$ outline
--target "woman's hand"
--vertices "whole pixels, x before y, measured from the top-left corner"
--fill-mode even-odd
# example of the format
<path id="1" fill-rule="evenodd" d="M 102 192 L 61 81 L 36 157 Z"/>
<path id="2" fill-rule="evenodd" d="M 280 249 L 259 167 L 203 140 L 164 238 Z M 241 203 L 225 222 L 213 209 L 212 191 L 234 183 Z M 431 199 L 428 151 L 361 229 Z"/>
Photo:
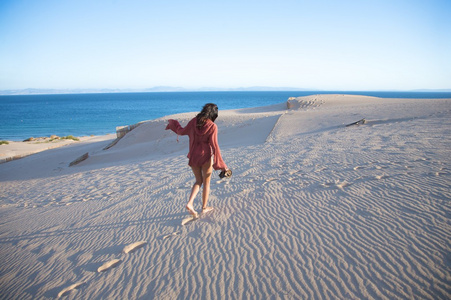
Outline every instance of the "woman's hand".
<path id="1" fill-rule="evenodd" d="M 232 171 L 229 169 L 223 169 L 221 173 L 219 175 L 220 178 L 228 178 L 232 176 Z"/>

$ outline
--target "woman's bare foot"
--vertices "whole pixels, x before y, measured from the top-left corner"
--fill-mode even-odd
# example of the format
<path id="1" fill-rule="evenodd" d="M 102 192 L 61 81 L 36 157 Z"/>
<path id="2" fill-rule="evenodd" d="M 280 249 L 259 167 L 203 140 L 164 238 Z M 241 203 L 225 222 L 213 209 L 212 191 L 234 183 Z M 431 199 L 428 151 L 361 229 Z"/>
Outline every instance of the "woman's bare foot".
<path id="1" fill-rule="evenodd" d="M 206 213 L 211 211 L 215 209 L 212 207 L 204 207 L 206 208 L 202 208 L 202 213 Z"/>
<path id="2" fill-rule="evenodd" d="M 198 217 L 198 213 L 196 212 L 192 206 L 186 205 L 186 208 L 191 215 L 195 218 L 197 218 Z"/>

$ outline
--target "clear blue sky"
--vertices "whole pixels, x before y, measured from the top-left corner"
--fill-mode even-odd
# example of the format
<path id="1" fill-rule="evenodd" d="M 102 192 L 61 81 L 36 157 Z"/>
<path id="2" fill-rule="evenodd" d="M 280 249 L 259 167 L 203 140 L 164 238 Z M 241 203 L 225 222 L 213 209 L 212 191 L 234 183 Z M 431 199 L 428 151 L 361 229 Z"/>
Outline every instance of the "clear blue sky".
<path id="1" fill-rule="evenodd" d="M 438 89 L 451 88 L 451 0 L 372 0 L 338 1 L 232 0 L 228 1 L 166 0 L 153 1 L 117 0 L 41 0 L 37 1 L 3 0 L 0 4 L 0 90 L 31 88 L 143 88 L 158 86 L 178 86 L 187 88 L 216 87 L 224 88 L 257 86 L 290 87 L 331 90 Z"/>

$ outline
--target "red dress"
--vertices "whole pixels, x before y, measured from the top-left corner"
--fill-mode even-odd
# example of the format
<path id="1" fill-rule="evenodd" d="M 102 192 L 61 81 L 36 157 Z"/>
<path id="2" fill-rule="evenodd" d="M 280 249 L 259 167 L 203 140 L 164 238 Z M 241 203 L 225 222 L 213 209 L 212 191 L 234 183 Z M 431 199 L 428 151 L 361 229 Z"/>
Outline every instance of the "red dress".
<path id="1" fill-rule="evenodd" d="M 189 158 L 189 165 L 192 166 L 199 167 L 203 165 L 214 156 L 213 168 L 216 170 L 223 170 L 228 168 L 222 159 L 218 143 L 217 134 L 217 126 L 215 123 L 208 119 L 201 128 L 197 128 L 197 118 L 194 118 L 183 128 L 177 120 L 170 119 L 168 124 L 166 130 L 170 129 L 179 135 L 189 135 L 189 152 L 187 157 Z"/>

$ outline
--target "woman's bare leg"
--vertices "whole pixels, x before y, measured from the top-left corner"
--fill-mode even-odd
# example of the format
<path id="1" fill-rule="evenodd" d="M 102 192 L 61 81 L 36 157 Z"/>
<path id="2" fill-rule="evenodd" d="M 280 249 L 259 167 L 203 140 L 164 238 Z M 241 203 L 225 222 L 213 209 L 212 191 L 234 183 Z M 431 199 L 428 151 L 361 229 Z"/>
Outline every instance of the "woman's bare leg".
<path id="1" fill-rule="evenodd" d="M 203 189 L 202 194 L 202 208 L 203 212 L 207 212 L 213 209 L 212 207 L 207 207 L 208 200 L 210 191 L 210 184 L 213 168 L 213 158 L 206 163 L 202 166 Z"/>
<path id="2" fill-rule="evenodd" d="M 188 203 L 187 202 L 186 208 L 189 212 L 189 213 L 195 217 L 197 217 L 197 213 L 194 209 L 193 204 L 196 197 L 202 185 L 203 181 L 202 171 L 201 167 L 191 167 L 193 172 L 195 176 L 196 181 L 192 188 Z"/>

